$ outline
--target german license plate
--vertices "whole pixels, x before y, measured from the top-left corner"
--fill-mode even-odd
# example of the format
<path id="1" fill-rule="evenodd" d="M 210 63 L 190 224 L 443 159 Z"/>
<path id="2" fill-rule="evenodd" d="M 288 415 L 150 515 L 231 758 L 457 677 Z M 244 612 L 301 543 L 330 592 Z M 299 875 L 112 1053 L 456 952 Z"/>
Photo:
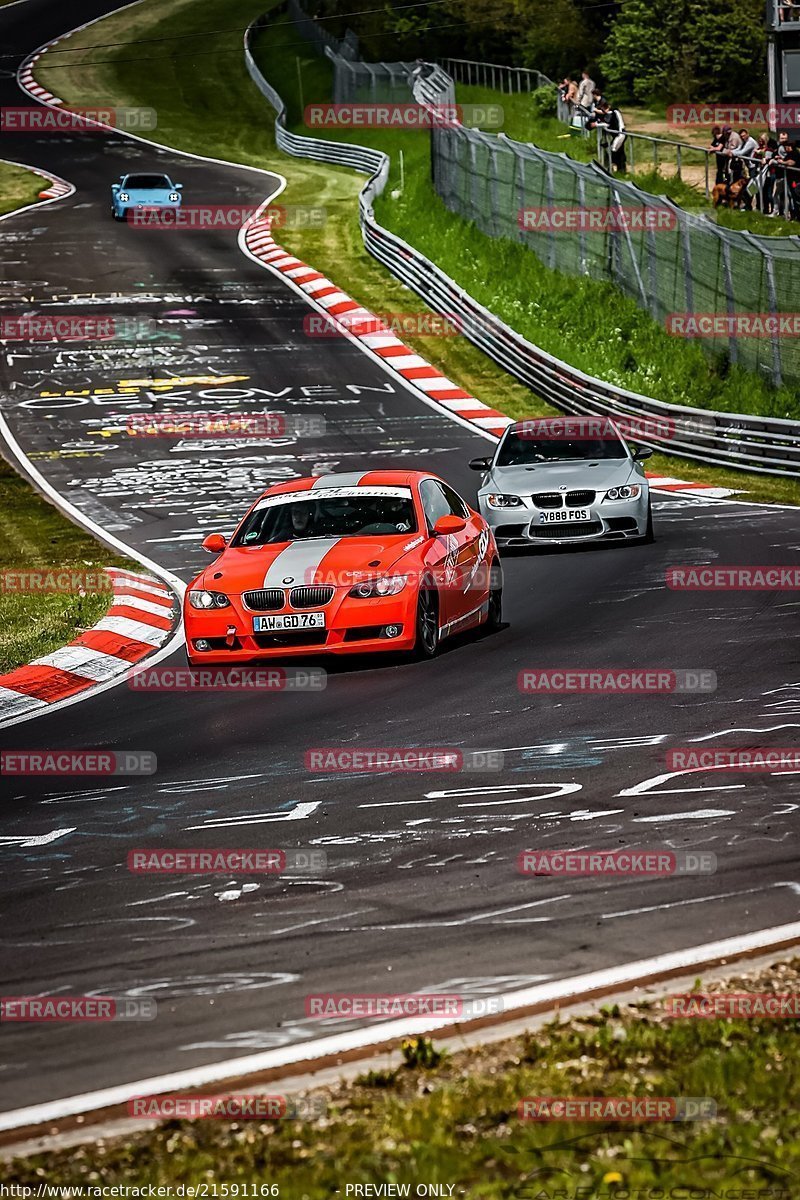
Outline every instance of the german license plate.
<path id="1" fill-rule="evenodd" d="M 317 629 L 325 628 L 325 612 L 307 612 L 305 613 L 253 616 L 253 633 L 265 633 L 277 631 Z"/>

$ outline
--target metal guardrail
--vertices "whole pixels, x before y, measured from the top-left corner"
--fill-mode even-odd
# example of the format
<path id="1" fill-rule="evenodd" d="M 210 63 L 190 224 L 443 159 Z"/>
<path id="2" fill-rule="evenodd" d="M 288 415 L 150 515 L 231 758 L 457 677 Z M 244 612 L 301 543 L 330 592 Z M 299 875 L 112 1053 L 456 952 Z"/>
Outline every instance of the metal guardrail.
<path id="1" fill-rule="evenodd" d="M 260 72 L 250 49 L 252 33 L 263 20 L 248 27 L 244 40 L 246 69 L 276 112 L 275 133 L 277 146 L 290 155 L 351 167 L 370 176 L 359 196 L 359 220 L 365 248 L 397 278 L 412 289 L 437 313 L 458 317 L 465 336 L 514 377 L 558 409 L 571 414 L 604 416 L 620 419 L 652 418 L 653 428 L 635 440 L 645 445 L 704 463 L 734 467 L 768 475 L 800 476 L 800 421 L 712 411 L 671 404 L 622 389 L 591 377 L 540 349 L 495 316 L 415 248 L 377 222 L 372 204 L 385 188 L 390 166 L 388 155 L 372 148 L 307 137 L 287 131 L 285 103 Z"/>

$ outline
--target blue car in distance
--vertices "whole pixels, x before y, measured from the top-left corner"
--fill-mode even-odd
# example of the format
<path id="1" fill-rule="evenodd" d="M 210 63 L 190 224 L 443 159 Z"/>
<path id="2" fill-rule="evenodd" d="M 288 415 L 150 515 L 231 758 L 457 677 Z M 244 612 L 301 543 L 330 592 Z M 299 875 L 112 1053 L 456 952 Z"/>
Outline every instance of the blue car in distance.
<path id="1" fill-rule="evenodd" d="M 167 175 L 154 173 L 136 173 L 122 176 L 119 183 L 112 184 L 112 216 L 117 220 L 125 220 L 129 213 L 138 211 L 177 210 L 181 203 L 181 183 L 173 183 Z"/>

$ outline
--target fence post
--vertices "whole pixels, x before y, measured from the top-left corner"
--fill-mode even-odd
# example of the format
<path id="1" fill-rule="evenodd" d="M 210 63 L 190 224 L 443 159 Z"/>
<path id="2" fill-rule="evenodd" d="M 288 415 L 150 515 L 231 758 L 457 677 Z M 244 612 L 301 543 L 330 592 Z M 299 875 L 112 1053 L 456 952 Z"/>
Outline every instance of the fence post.
<path id="1" fill-rule="evenodd" d="M 581 273 L 585 275 L 588 274 L 587 258 L 586 232 L 583 221 L 581 222 L 579 232 L 579 246 Z M 585 180 L 581 172 L 577 176 L 578 196 L 580 209 L 584 212 L 586 208 L 585 187 Z"/>
<path id="2" fill-rule="evenodd" d="M 735 298 L 733 289 L 732 270 L 729 241 L 722 232 L 718 232 L 722 245 L 722 253 L 725 282 L 726 300 L 728 315 L 732 317 L 735 315 Z M 732 327 L 729 337 L 730 362 L 735 364 L 738 360 L 738 343 L 735 328 Z"/>
<path id="3" fill-rule="evenodd" d="M 622 209 L 622 204 L 619 192 L 616 188 L 612 188 L 614 203 L 620 215 L 620 224 L 624 235 L 637 285 L 639 289 L 643 309 L 649 310 L 648 295 L 644 285 L 634 249 L 630 231 Z"/>
<path id="4" fill-rule="evenodd" d="M 554 202 L 554 189 L 553 166 L 551 159 L 549 157 L 546 162 L 546 190 L 548 210 L 552 218 L 552 213 Z M 557 235 L 552 227 L 552 220 L 551 218 L 548 242 L 548 265 L 551 270 L 555 270 L 556 266 L 556 247 L 555 240 Z"/>
<path id="5" fill-rule="evenodd" d="M 678 144 L 676 147 L 676 171 L 678 179 L 682 179 L 682 147 Z"/>

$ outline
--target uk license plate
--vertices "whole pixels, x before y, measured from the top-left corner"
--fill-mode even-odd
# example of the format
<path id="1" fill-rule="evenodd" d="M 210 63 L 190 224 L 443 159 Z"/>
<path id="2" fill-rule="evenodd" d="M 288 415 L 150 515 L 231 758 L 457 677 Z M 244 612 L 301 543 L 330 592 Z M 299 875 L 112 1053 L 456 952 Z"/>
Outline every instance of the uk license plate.
<path id="1" fill-rule="evenodd" d="M 590 519 L 590 511 L 585 508 L 575 508 L 573 509 L 560 509 L 544 511 L 539 514 L 539 524 L 568 522 L 587 521 Z"/>
<path id="2" fill-rule="evenodd" d="M 259 633 L 292 630 L 325 629 L 325 612 L 306 612 L 306 613 L 284 614 L 257 616 L 253 617 L 253 633 Z"/>

